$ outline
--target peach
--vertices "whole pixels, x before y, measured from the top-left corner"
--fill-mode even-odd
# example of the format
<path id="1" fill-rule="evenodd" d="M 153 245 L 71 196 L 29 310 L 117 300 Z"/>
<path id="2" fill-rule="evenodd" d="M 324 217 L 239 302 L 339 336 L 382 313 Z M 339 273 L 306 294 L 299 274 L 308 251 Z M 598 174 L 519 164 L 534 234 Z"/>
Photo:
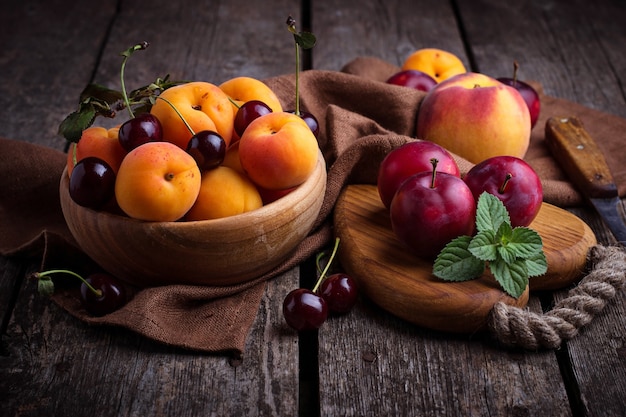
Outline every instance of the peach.
<path id="1" fill-rule="evenodd" d="M 283 111 L 282 106 L 278 98 L 271 88 L 261 81 L 250 77 L 241 76 L 227 80 L 218 86 L 234 101 L 239 105 L 251 100 L 257 100 L 261 101 L 270 107 L 274 113 Z M 235 105 L 235 113 L 237 109 Z"/>
<path id="2" fill-rule="evenodd" d="M 402 66 L 402 70 L 416 70 L 421 71 L 431 76 L 438 82 L 445 80 L 455 75 L 461 74 L 466 72 L 466 68 L 460 59 L 455 55 L 447 51 L 435 48 L 424 48 L 413 52 L 405 61 Z"/>
<path id="3" fill-rule="evenodd" d="M 523 158 L 528 148 L 530 139 L 530 114 L 526 104 L 517 90 L 502 83 L 493 78 L 483 74 L 469 72 L 455 76 L 435 86 L 424 98 L 418 111 L 417 126 L 417 137 L 434 142 L 475 164 L 494 156 L 508 155 Z"/>
<path id="4" fill-rule="evenodd" d="M 253 120 L 247 128 L 239 142 L 239 156 L 242 167 L 250 179 L 260 187 L 271 190 L 292 188 L 304 182 L 313 171 L 317 163 L 319 149 L 317 141 L 311 130 L 304 120 L 295 114 L 286 112 L 272 112 Z"/>
<path id="5" fill-rule="evenodd" d="M 94 156 L 99 158 L 108 163 L 115 172 L 117 172 L 126 152 L 119 142 L 117 136 L 118 127 L 107 129 L 103 127 L 91 126 L 83 131 L 80 139 L 78 143 L 71 143 L 67 155 L 67 169 L 68 175 L 70 175 L 76 163 L 85 157 Z"/>
<path id="6" fill-rule="evenodd" d="M 192 134 L 185 123 L 185 120 L 189 125 L 194 134 L 204 130 L 212 130 L 220 134 L 228 146 L 231 140 L 233 133 L 234 116 L 233 107 L 227 95 L 217 86 L 208 82 L 196 81 L 169 88 L 161 93 L 160 97 L 166 100 L 157 99 L 150 112 L 157 117 L 162 124 L 164 140 L 175 144 L 185 150 Z"/>
<path id="7" fill-rule="evenodd" d="M 263 205 L 261 197 L 254 184 L 247 177 L 228 167 L 220 166 L 211 170 L 207 170 L 202 173 L 202 180 L 198 198 L 185 217 L 187 221 L 206 220 L 227 217 L 247 212 L 258 208 Z"/>
<path id="8" fill-rule="evenodd" d="M 129 152 L 122 162 L 118 172 L 115 187 L 115 195 L 119 206 L 129 217 L 149 221 L 175 221 L 181 219 L 193 205 L 198 196 L 201 182 L 201 174 L 196 162 L 191 156 L 178 146 L 168 142 L 149 142 L 138 147 Z"/>

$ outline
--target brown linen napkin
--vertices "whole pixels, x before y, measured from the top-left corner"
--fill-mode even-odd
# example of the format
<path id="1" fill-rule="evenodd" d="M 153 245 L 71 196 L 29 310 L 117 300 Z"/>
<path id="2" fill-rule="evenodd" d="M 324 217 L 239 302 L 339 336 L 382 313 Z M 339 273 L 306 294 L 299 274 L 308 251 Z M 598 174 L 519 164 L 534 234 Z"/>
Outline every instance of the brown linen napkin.
<path id="1" fill-rule="evenodd" d="M 298 248 L 293 256 L 274 270 L 247 283 L 235 286 L 221 287 L 174 285 L 142 289 L 132 288 L 133 297 L 126 306 L 114 313 L 100 318 L 90 317 L 80 306 L 75 287 L 61 288 L 54 297 L 55 301 L 73 315 L 87 323 L 123 327 L 165 344 L 198 351 L 243 353 L 247 334 L 255 318 L 267 280 L 296 266 L 332 241 L 332 209 L 342 189 L 350 183 L 375 183 L 379 163 L 390 150 L 413 138 L 418 107 L 425 93 L 405 88 L 384 84 L 384 80 L 399 68 L 375 58 L 364 57 L 350 61 L 341 72 L 314 70 L 303 72 L 300 77 L 301 107 L 316 115 L 321 125 L 320 145 L 329 169 L 326 195 L 314 229 Z M 71 269 L 89 269 L 93 267 L 80 251 L 65 224 L 59 205 L 58 184 L 66 156 L 57 150 L 0 138 L 0 254 L 7 256 L 34 257 L 41 260 L 41 268 L 60 267 Z M 542 115 L 535 130 L 527 159 L 538 171 L 544 180 L 545 200 L 561 206 L 580 204 L 580 196 L 566 180 L 543 144 L 543 125 L 549 115 L 578 115 L 606 153 L 622 196 L 626 193 L 626 166 L 621 165 L 626 152 L 620 145 L 620 133 L 626 130 L 626 120 L 548 96 L 542 95 Z M 285 75 L 265 80 L 281 99 L 285 109 L 294 109 L 295 76 Z M 472 165 L 458 157 L 462 171 L 467 171 Z M 272 300 L 278 309 L 283 300 Z"/>

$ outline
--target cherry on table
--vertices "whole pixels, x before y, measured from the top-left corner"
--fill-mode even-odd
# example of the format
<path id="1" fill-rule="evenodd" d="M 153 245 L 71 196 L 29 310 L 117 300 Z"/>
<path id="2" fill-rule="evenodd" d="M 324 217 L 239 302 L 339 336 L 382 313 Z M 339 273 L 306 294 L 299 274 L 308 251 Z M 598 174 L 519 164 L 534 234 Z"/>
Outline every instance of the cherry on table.
<path id="1" fill-rule="evenodd" d="M 215 168 L 221 164 L 224 160 L 226 152 L 226 144 L 222 136 L 216 132 L 208 130 L 201 131 L 193 135 L 188 143 L 186 150 L 195 160 L 198 166 L 201 170 L 209 170 Z"/>
<path id="2" fill-rule="evenodd" d="M 328 315 L 328 307 L 326 301 L 321 297 L 309 290 L 304 288 L 298 288 L 290 292 L 286 297 L 283 303 L 283 314 L 286 321 L 289 326 L 298 331 L 305 331 L 318 329 L 326 320 Z"/>
<path id="3" fill-rule="evenodd" d="M 321 284 L 319 290 L 319 294 L 327 303 L 329 311 L 333 313 L 342 314 L 349 312 L 353 308 L 357 301 L 358 297 L 358 292 L 355 280 L 345 273 L 336 273 L 324 279 Z"/>
<path id="4" fill-rule="evenodd" d="M 158 118 L 150 113 L 142 113 L 128 120 L 121 125 L 118 134 L 118 138 L 122 146 L 126 151 L 130 151 L 135 148 L 145 143 L 149 142 L 162 141 L 163 137 L 163 131 L 162 126 Z"/>
<path id="5" fill-rule="evenodd" d="M 82 206 L 94 209 L 97 209 L 102 207 L 113 198 L 115 185 L 116 175 L 108 163 L 101 159 L 96 157 L 86 157 L 78 162 L 73 169 L 69 181 L 69 194 L 73 201 Z"/>

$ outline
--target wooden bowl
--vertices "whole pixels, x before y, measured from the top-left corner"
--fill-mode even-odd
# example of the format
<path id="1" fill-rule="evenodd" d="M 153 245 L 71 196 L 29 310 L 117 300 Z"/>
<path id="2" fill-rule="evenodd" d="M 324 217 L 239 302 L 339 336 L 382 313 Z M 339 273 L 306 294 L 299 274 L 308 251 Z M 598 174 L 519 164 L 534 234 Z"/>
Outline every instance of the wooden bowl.
<path id="1" fill-rule="evenodd" d="M 321 152 L 315 170 L 308 180 L 286 196 L 253 211 L 221 219 L 184 222 L 148 222 L 106 212 L 89 209 L 76 204 L 69 195 L 69 179 L 65 170 L 60 180 L 60 198 L 63 214 L 71 232 L 82 250 L 109 273 L 127 282 L 141 287 L 171 284 L 193 284 L 222 286 L 243 283 L 270 271 L 288 258 L 297 246 L 311 230 L 321 207 L 326 187 L 326 168 Z"/>

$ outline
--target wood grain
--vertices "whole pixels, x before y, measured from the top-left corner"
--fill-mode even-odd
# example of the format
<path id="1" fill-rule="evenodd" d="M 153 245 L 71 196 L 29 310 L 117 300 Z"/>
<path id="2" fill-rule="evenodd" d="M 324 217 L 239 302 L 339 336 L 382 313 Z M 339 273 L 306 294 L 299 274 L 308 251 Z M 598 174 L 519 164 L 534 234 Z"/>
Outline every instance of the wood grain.
<path id="1" fill-rule="evenodd" d="M 528 300 L 528 289 L 517 300 L 505 294 L 489 273 L 475 280 L 460 282 L 447 282 L 432 276 L 432 261 L 420 259 L 403 246 L 392 231 L 388 214 L 379 198 L 376 187 L 372 185 L 350 185 L 342 192 L 335 209 L 336 234 L 342 239 L 340 254 L 342 266 L 357 279 L 365 294 L 380 306 L 398 316 L 418 325 L 434 329 L 453 332 L 473 333 L 482 329 L 494 304 L 500 302 L 524 308 Z M 579 279 L 586 262 L 587 248 L 596 243 L 595 236 L 589 227 L 575 216 L 561 209 L 544 203 L 531 227 L 541 235 L 548 264 L 548 272 L 537 281 L 532 277 L 532 282 L 541 289 L 563 287 Z"/>

